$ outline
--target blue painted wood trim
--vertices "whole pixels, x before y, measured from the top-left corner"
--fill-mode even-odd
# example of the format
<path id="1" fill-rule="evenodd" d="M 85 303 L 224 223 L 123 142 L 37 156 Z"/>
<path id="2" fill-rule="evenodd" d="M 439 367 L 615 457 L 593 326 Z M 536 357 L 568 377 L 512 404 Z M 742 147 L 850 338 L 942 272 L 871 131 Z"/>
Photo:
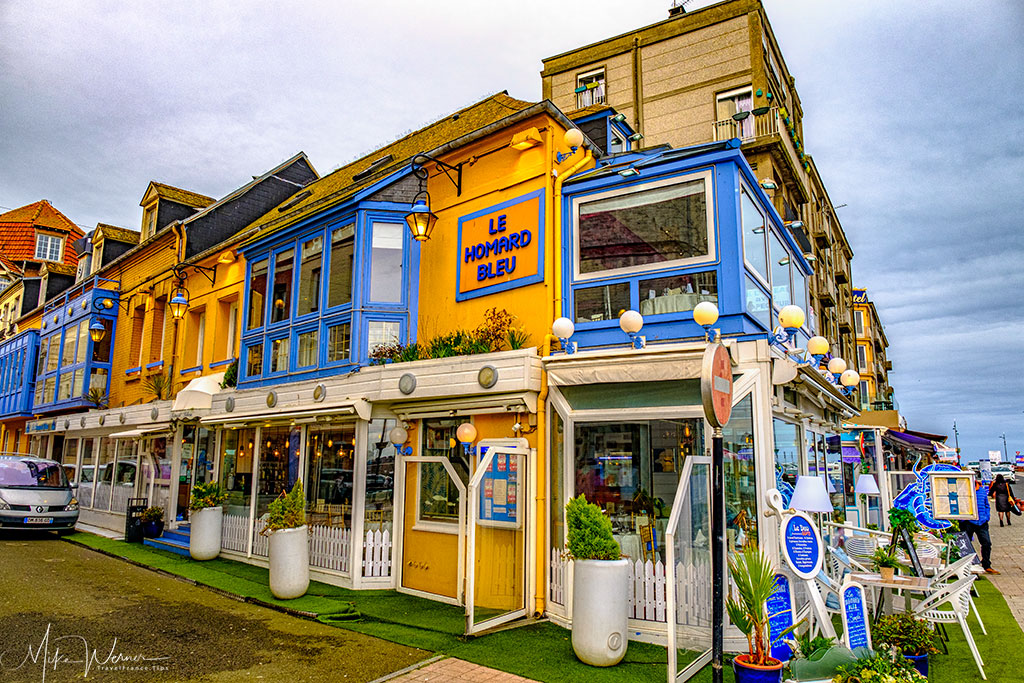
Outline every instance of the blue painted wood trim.
<path id="1" fill-rule="evenodd" d="M 209 368 L 211 369 L 223 366 L 228 365 L 237 360 L 236 358 L 228 358 L 228 359 L 211 363 L 210 362 Z"/>

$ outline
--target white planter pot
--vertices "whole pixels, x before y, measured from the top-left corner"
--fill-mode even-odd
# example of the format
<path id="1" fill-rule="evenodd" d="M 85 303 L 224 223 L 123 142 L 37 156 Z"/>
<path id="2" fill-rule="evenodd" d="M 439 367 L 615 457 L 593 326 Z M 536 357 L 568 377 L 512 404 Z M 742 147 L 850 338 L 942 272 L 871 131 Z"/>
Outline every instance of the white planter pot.
<path id="1" fill-rule="evenodd" d="M 628 604 L 629 560 L 575 560 L 573 564 L 572 637 L 572 646 L 577 657 L 586 664 L 597 666 L 612 666 L 619 663 L 625 655 L 628 643 Z"/>
<path id="2" fill-rule="evenodd" d="M 278 599 L 293 599 L 305 594 L 309 585 L 309 548 L 308 527 L 304 525 L 297 528 L 279 530 L 270 532 L 269 539 L 269 580 L 271 593 Z"/>
<path id="3" fill-rule="evenodd" d="M 223 520 L 223 509 L 220 505 L 191 512 L 190 521 L 191 527 L 189 545 L 190 556 L 195 560 L 208 560 L 216 558 L 219 554 L 221 549 L 222 526 Z"/>

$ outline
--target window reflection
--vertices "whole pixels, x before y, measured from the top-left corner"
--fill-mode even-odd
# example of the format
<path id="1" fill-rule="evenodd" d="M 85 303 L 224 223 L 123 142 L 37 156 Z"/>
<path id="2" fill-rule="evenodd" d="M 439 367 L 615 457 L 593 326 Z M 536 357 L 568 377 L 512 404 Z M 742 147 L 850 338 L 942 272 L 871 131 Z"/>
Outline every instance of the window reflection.
<path id="1" fill-rule="evenodd" d="M 755 445 L 752 406 L 752 397 L 748 395 L 733 407 L 729 423 L 723 430 L 725 494 L 727 543 L 730 549 L 741 550 L 750 544 L 756 544 L 758 538 L 757 521 L 755 455 Z"/>
<path id="2" fill-rule="evenodd" d="M 419 470 L 420 501 L 419 518 L 424 520 L 453 522 L 458 520 L 458 512 L 459 492 L 444 466 L 439 463 L 421 463 Z M 470 469 L 469 456 L 464 453 L 463 447 L 456 439 L 456 429 L 465 420 L 459 419 L 436 419 L 423 421 L 423 441 L 422 454 L 426 456 L 440 456 L 449 460 L 463 484 L 468 484 Z"/>
<path id="3" fill-rule="evenodd" d="M 291 288 L 295 249 L 289 249 L 277 254 L 274 266 L 273 295 L 273 303 L 271 315 L 271 323 L 278 322 L 289 319 L 291 308 Z"/>
<path id="4" fill-rule="evenodd" d="M 309 430 L 306 443 L 307 453 L 306 491 L 308 520 L 311 525 L 351 527 L 351 520 L 354 476 L 353 472 L 355 449 L 355 424 L 344 424 Z"/>

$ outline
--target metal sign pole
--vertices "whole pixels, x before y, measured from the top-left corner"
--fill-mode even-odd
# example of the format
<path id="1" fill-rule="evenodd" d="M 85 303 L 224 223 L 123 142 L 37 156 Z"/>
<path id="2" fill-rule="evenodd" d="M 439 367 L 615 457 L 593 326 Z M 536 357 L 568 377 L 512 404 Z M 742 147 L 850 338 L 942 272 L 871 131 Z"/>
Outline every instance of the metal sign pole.
<path id="1" fill-rule="evenodd" d="M 712 683 L 723 683 L 724 617 L 724 587 L 726 546 L 725 548 L 724 471 L 723 461 L 724 457 L 722 428 L 715 427 L 712 439 L 712 494 L 711 517 L 713 596 Z"/>
<path id="2" fill-rule="evenodd" d="M 702 401 L 706 418 L 713 428 L 712 447 L 712 470 L 711 535 L 713 604 L 712 609 L 712 683 L 723 683 L 723 670 L 726 552 L 725 533 L 724 480 L 724 452 L 722 427 L 728 424 L 732 408 L 733 390 L 731 358 L 726 347 L 720 344 L 717 337 L 715 343 L 709 344 L 705 351 L 702 364 L 701 381 Z"/>

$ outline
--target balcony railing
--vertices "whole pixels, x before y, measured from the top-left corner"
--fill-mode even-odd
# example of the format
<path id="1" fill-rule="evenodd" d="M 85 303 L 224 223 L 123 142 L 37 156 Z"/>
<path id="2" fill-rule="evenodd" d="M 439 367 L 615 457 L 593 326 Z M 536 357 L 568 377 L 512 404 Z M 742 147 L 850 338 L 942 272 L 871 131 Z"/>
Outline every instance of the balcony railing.
<path id="1" fill-rule="evenodd" d="M 778 135 L 792 162 L 799 181 L 805 189 L 809 187 L 808 179 L 798 152 L 792 139 L 787 131 L 778 107 L 774 107 L 765 113 L 758 116 L 752 113 L 738 121 L 732 117 L 713 122 L 713 133 L 715 141 L 738 138 L 745 143 L 772 136 Z"/>

